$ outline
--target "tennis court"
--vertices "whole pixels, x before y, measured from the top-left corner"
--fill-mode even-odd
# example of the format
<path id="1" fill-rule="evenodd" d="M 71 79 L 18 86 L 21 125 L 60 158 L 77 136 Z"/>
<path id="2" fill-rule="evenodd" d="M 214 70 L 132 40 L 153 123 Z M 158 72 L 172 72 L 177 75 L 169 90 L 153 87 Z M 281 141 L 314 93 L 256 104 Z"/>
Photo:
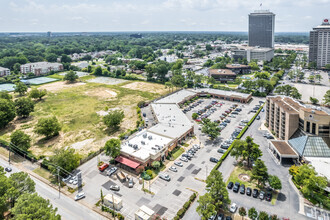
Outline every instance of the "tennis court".
<path id="1" fill-rule="evenodd" d="M 46 77 L 39 77 L 37 78 L 30 79 L 24 80 L 22 80 L 20 81 L 26 84 L 34 85 L 38 85 L 47 83 L 57 81 L 59 80 L 57 79 Z"/>
<path id="2" fill-rule="evenodd" d="M 6 84 L 0 84 L 0 91 L 6 91 L 10 92 L 15 90 L 15 84 L 8 83 Z"/>

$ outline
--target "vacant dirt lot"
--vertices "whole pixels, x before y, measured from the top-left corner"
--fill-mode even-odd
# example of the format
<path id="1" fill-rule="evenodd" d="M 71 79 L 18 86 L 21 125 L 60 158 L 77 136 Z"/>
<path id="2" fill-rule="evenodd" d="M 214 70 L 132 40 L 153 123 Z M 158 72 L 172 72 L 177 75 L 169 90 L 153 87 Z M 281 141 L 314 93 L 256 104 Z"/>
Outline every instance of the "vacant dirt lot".
<path id="1" fill-rule="evenodd" d="M 86 91 L 85 94 L 89 96 L 92 96 L 104 99 L 109 99 L 113 98 L 117 96 L 117 93 L 109 89 L 101 88 L 97 88 L 93 90 Z"/>
<path id="2" fill-rule="evenodd" d="M 121 87 L 135 90 L 144 91 L 153 93 L 164 94 L 168 92 L 164 85 L 152 83 L 142 82 L 134 82 L 127 84 Z"/>
<path id="3" fill-rule="evenodd" d="M 76 87 L 81 86 L 87 84 L 85 83 L 78 82 L 76 83 L 67 83 L 63 81 L 59 81 L 61 82 L 56 82 L 48 84 L 43 85 L 38 88 L 41 89 L 46 89 L 47 91 L 54 92 L 60 91 L 64 89 Z"/>

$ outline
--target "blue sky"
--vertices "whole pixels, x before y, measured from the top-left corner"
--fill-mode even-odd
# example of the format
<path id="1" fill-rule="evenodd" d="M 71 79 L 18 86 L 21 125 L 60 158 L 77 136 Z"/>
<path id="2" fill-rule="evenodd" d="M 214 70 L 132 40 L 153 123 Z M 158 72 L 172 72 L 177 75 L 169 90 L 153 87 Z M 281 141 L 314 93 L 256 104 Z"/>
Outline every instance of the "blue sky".
<path id="1" fill-rule="evenodd" d="M 261 1 L 249 0 L 0 0 L 0 6 L 1 10 L 0 19 L 0 32 L 40 32 L 51 31 L 55 32 L 96 31 L 247 31 L 248 14 L 256 9 L 260 9 L 260 5 Z M 275 32 L 306 32 L 311 30 L 315 26 L 319 25 L 323 19 L 330 17 L 330 0 L 264 0 L 262 3 L 262 9 L 268 9 L 276 14 Z"/>

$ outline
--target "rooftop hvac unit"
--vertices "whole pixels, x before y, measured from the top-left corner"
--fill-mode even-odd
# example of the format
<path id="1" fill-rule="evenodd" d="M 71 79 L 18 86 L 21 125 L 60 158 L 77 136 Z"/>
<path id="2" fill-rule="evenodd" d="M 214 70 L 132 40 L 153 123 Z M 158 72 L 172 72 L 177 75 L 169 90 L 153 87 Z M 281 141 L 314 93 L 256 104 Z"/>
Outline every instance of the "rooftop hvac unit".
<path id="1" fill-rule="evenodd" d="M 132 147 L 133 145 L 130 143 L 128 143 L 128 146 Z"/>
<path id="2" fill-rule="evenodd" d="M 158 150 L 158 148 L 154 147 L 151 148 L 154 150 Z"/>
<path id="3" fill-rule="evenodd" d="M 136 151 L 138 149 L 138 145 L 134 145 L 133 149 L 134 148 Z"/>
<path id="4" fill-rule="evenodd" d="M 144 133 L 143 136 L 143 138 L 147 138 L 147 133 Z"/>
<path id="5" fill-rule="evenodd" d="M 321 111 L 321 107 L 317 107 L 317 110 L 320 111 Z"/>
<path id="6" fill-rule="evenodd" d="M 145 141 L 141 141 L 141 144 L 144 145 L 145 145 Z"/>
<path id="7" fill-rule="evenodd" d="M 147 139 L 152 140 L 152 136 L 151 135 L 147 137 L 149 138 Z"/>

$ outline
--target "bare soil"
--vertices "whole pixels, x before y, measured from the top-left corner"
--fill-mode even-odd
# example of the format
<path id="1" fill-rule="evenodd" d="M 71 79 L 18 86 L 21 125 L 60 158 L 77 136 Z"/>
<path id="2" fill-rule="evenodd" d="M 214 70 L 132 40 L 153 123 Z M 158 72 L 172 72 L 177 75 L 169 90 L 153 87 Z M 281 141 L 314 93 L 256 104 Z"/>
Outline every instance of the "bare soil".
<path id="1" fill-rule="evenodd" d="M 162 85 L 153 83 L 139 82 L 134 82 L 127 84 L 121 87 L 134 90 L 145 91 L 153 93 L 163 94 L 167 92 L 167 88 L 166 90 L 164 85 Z"/>
<path id="2" fill-rule="evenodd" d="M 87 84 L 85 83 L 80 82 L 74 83 L 69 83 L 62 81 L 58 81 L 60 82 L 56 82 L 48 84 L 43 85 L 38 88 L 41 89 L 46 89 L 47 91 L 54 92 L 62 90 L 68 88 L 78 87 L 79 86 Z"/>

